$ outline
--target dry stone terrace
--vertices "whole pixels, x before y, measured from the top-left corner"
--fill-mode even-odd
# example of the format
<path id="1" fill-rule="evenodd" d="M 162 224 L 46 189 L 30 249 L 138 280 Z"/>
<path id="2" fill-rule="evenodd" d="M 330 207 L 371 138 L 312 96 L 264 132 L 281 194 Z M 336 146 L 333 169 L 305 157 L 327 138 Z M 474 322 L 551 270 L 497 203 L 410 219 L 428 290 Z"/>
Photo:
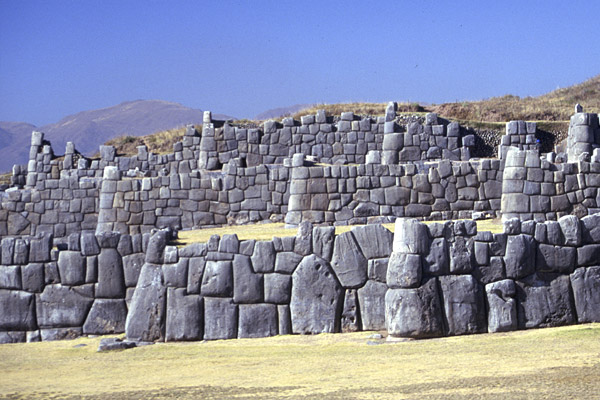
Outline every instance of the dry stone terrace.
<path id="1" fill-rule="evenodd" d="M 170 155 L 154 155 L 141 145 L 133 157 L 117 155 L 113 147 L 101 146 L 99 160 L 81 156 L 70 142 L 63 156 L 57 158 L 41 132 L 33 132 L 29 164 L 13 168 L 12 186 L 3 191 L 0 218 L 0 342 L 65 339 L 88 334 L 124 333 L 131 342 L 242 338 L 284 334 L 386 329 L 391 336 L 418 338 L 543 327 L 600 320 L 600 213 L 600 132 L 597 115 L 577 111 L 571 120 L 566 154 L 539 153 L 535 122 L 509 121 L 495 159 L 473 157 L 478 137 L 456 124 L 429 113 L 422 122 L 401 123 L 394 103 L 389 104 L 384 117 L 359 117 L 347 112 L 334 119 L 322 112 L 296 120 L 267 121 L 262 128 L 248 129 L 213 120 L 207 111 L 201 133 L 190 127 Z M 298 235 L 265 241 L 241 240 L 234 234 L 178 248 L 169 243 L 178 230 L 210 226 L 265 221 L 281 221 L 298 228 Z M 503 217 L 504 233 L 478 232 L 473 218 Z M 333 225 L 368 224 L 336 236 Z M 396 220 L 395 235 L 379 224 Z M 427 226 L 416 219 L 449 220 Z"/>

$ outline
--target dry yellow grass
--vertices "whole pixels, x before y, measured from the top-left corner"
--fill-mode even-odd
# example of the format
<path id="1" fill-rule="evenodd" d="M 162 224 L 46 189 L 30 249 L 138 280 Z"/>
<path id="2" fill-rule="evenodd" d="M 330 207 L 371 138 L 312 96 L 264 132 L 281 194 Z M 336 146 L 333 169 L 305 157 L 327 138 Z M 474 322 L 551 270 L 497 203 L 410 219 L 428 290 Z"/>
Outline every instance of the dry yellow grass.
<path id="1" fill-rule="evenodd" d="M 356 115 L 362 115 L 381 116 L 385 114 L 385 109 L 388 103 L 377 103 L 356 102 L 352 103 L 324 104 L 319 104 L 309 108 L 300 111 L 294 114 L 293 118 L 298 119 L 302 116 L 307 115 L 314 115 L 319 110 L 324 109 L 327 115 L 338 116 L 343 112 L 352 112 Z M 400 102 L 398 105 L 398 112 L 417 113 L 421 113 L 425 111 L 425 109 L 417 103 L 406 103 Z"/>
<path id="2" fill-rule="evenodd" d="M 175 244 L 181 247 L 193 243 L 200 243 L 208 241 L 212 235 L 217 235 L 222 236 L 226 234 L 236 234 L 239 240 L 272 240 L 273 237 L 279 237 L 294 236 L 297 232 L 297 228 L 285 228 L 284 223 L 264 223 L 260 224 L 241 225 L 182 231 L 178 233 L 178 239 Z M 503 228 L 501 221 L 496 219 L 492 220 L 485 220 L 477 221 L 478 231 L 490 231 L 494 233 L 501 233 Z M 349 231 L 357 225 L 346 225 L 344 226 L 336 226 L 335 231 L 336 235 Z M 393 233 L 394 231 L 394 223 L 382 224 Z M 425 221 L 426 224 L 441 221 Z"/>
<path id="3" fill-rule="evenodd" d="M 167 398 L 240 399 L 414 399 L 468 399 L 472 398 L 537 399 L 595 398 L 600 391 L 600 323 L 498 334 L 487 334 L 395 343 L 368 339 L 369 332 L 307 336 L 282 336 L 269 338 L 203 342 L 159 344 L 118 352 L 96 353 L 100 338 L 85 338 L 69 341 L 6 345 L 0 345 L 0 398 L 91 399 Z M 369 346 L 368 341 L 383 343 Z"/>

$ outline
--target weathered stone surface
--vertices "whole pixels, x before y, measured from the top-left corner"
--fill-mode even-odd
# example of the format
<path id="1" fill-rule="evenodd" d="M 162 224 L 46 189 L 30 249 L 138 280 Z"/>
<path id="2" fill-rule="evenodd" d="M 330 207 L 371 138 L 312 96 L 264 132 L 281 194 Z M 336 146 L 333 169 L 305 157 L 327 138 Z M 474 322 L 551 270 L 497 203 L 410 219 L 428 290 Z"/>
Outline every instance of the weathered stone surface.
<path id="1" fill-rule="evenodd" d="M 80 238 L 80 247 L 82 255 L 87 256 L 91 256 L 96 255 L 100 253 L 100 247 L 97 241 L 96 236 L 91 232 L 82 232 Z"/>
<path id="2" fill-rule="evenodd" d="M 277 307 L 275 304 L 244 304 L 239 306 L 239 315 L 238 338 L 253 338 L 274 336 L 277 335 L 279 322 L 278 318 Z"/>
<path id="3" fill-rule="evenodd" d="M 455 274 L 467 274 L 472 272 L 473 268 L 473 243 L 472 239 L 466 239 L 462 236 L 456 236 L 454 242 L 450 246 L 449 252 L 450 260 L 450 273 Z"/>
<path id="4" fill-rule="evenodd" d="M 107 338 L 101 339 L 99 346 L 97 350 L 99 352 L 111 351 L 116 350 L 124 350 L 136 347 L 136 343 L 132 341 L 122 340 L 113 336 L 112 338 Z"/>
<path id="5" fill-rule="evenodd" d="M 533 273 L 535 270 L 535 243 L 530 235 L 519 234 L 521 235 L 512 235 L 507 238 L 506 250 L 504 259 L 506 274 L 507 278 L 517 279 L 522 278 Z"/>
<path id="6" fill-rule="evenodd" d="M 587 268 L 579 268 L 570 276 L 571 284 L 573 290 L 574 302 L 577 314 L 578 323 L 600 322 L 600 265 Z"/>
<path id="7" fill-rule="evenodd" d="M 289 304 L 291 295 L 292 279 L 290 275 L 276 273 L 264 275 L 264 299 L 266 303 L 285 304 Z"/>
<path id="8" fill-rule="evenodd" d="M 565 240 L 564 244 L 570 246 L 579 246 L 582 241 L 582 231 L 580 221 L 576 216 L 572 215 L 568 215 L 561 217 L 558 221 Z"/>
<path id="9" fill-rule="evenodd" d="M 155 341 L 164 339 L 164 316 L 166 305 L 166 288 L 164 284 L 164 279 L 161 266 L 149 263 L 145 263 L 142 268 L 138 282 L 130 304 L 125 327 L 126 337 L 131 340 L 142 341 Z"/>
<path id="10" fill-rule="evenodd" d="M 273 272 L 275 264 L 275 259 L 276 253 L 272 241 L 259 241 L 255 243 L 254 250 L 251 260 L 255 272 L 259 273 L 264 273 Z"/>
<path id="11" fill-rule="evenodd" d="M 443 236 L 432 240 L 429 251 L 423 261 L 423 273 L 427 275 L 444 275 L 449 273 L 449 263 L 450 265 L 449 257 L 448 242 Z"/>
<path id="12" fill-rule="evenodd" d="M 121 257 L 116 249 L 117 248 L 103 248 L 98 256 L 98 280 L 95 293 L 96 297 L 105 298 L 125 298 L 125 283 Z"/>
<path id="13" fill-rule="evenodd" d="M 22 331 L 0 331 L 0 344 L 17 343 L 22 343 L 26 341 L 26 332 Z"/>
<path id="14" fill-rule="evenodd" d="M 162 266 L 165 285 L 168 287 L 187 288 L 188 268 L 188 259 L 184 258 L 180 258 L 177 263 L 173 264 L 166 264 Z"/>
<path id="15" fill-rule="evenodd" d="M 164 256 L 164 249 L 165 249 L 168 237 L 168 232 L 165 230 L 160 230 L 153 234 L 150 238 L 147 246 L 146 253 L 146 262 L 153 264 L 162 264 Z"/>
<path id="16" fill-rule="evenodd" d="M 600 244 L 591 244 L 593 245 L 588 245 L 577 248 L 577 265 L 580 266 L 596 265 L 600 264 Z"/>
<path id="17" fill-rule="evenodd" d="M 500 281 L 488 284 L 485 287 L 489 309 L 488 314 L 488 332 L 503 332 L 516 330 L 518 326 L 516 292 L 516 288 L 513 280 L 506 279 Z"/>
<path id="18" fill-rule="evenodd" d="M 54 235 L 42 233 L 31 239 L 30 243 L 29 262 L 45 262 L 50 261 L 50 252 L 52 248 L 53 236 Z"/>
<path id="19" fill-rule="evenodd" d="M 37 328 L 35 309 L 36 305 L 35 298 L 33 294 L 22 291 L 12 290 L 4 290 L 0 289 L 0 330 L 5 331 L 29 331 Z"/>
<path id="20" fill-rule="evenodd" d="M 18 290 L 22 289 L 21 266 L 16 265 L 14 266 L 0 266 L 0 289 L 14 289 Z"/>
<path id="21" fill-rule="evenodd" d="M 38 293 L 42 291 L 45 283 L 44 264 L 38 263 L 31 263 L 21 267 L 22 285 L 23 290 L 30 292 Z"/>
<path id="22" fill-rule="evenodd" d="M 277 305 L 278 317 L 278 329 L 279 335 L 285 335 L 292 334 L 291 315 L 289 305 Z"/>
<path id="23" fill-rule="evenodd" d="M 120 238 L 120 234 L 117 232 L 103 232 L 96 234 L 96 238 L 101 249 L 102 248 L 117 248 Z"/>
<path id="24" fill-rule="evenodd" d="M 543 281 L 539 279 L 534 275 L 526 280 L 517 282 L 518 316 L 519 328 L 531 328 L 557 326 L 574 323 L 576 319 L 573 304 L 573 299 L 571 294 L 569 276 L 560 276 L 549 282 Z"/>
<path id="25" fill-rule="evenodd" d="M 427 254 L 430 246 L 429 233 L 426 225 L 414 219 L 410 219 L 398 218 L 395 223 L 395 228 L 393 246 L 393 251 L 414 254 Z"/>
<path id="26" fill-rule="evenodd" d="M 362 327 L 362 330 L 381 330 L 385 329 L 385 296 L 388 288 L 386 284 L 372 280 L 368 280 L 366 284 L 357 291 L 360 310 L 360 319 Z"/>
<path id="27" fill-rule="evenodd" d="M 389 335 L 397 337 L 407 337 L 418 338 L 437 337 L 443 335 L 442 307 L 437 287 L 436 278 L 431 278 L 420 287 L 415 289 L 390 289 L 386 292 L 385 301 L 387 326 Z"/>
<path id="28" fill-rule="evenodd" d="M 83 334 L 95 334 L 99 335 L 124 332 L 125 328 L 125 323 L 127 315 L 127 308 L 124 300 L 114 299 L 96 299 L 93 304 L 89 313 L 83 326 Z"/>
<path id="29" fill-rule="evenodd" d="M 398 252 L 393 252 L 390 257 L 387 270 L 387 285 L 391 288 L 412 288 L 420 286 L 422 275 L 422 265 L 421 256 L 417 254 L 409 254 Z"/>
<path id="30" fill-rule="evenodd" d="M 368 259 L 387 257 L 392 253 L 393 233 L 381 225 L 372 224 L 353 228 L 352 233 L 364 256 Z"/>
<path id="31" fill-rule="evenodd" d="M 64 328 L 49 328 L 40 330 L 41 338 L 42 341 L 69 340 L 74 340 L 82 335 L 82 327 L 66 327 Z"/>
<path id="32" fill-rule="evenodd" d="M 582 239 L 587 243 L 600 243 L 600 214 L 595 214 L 584 217 L 581 219 L 582 227 Z M 3 240 L 3 246 L 4 244 L 4 238 Z M 4 251 L 4 246 L 2 250 Z M 4 257 L 4 253 L 2 254 Z"/>
<path id="33" fill-rule="evenodd" d="M 66 286 L 58 285 L 48 285 L 40 295 L 36 295 L 36 310 L 38 325 L 43 328 L 48 327 L 56 328 L 59 327 L 71 327 L 82 326 L 93 302 L 93 292 L 90 286 L 75 287 L 71 288 Z"/>
<path id="34" fill-rule="evenodd" d="M 348 332 L 355 332 L 359 330 L 360 326 L 360 318 L 359 309 L 357 301 L 356 289 L 346 289 L 342 308 L 341 319 L 341 332 L 345 333 Z"/>
<path id="35" fill-rule="evenodd" d="M 539 244 L 537 249 L 536 260 L 536 266 L 538 271 L 543 272 L 571 273 L 575 268 L 577 256 L 577 252 L 575 248 L 571 247 L 555 246 L 543 244 Z M 528 261 L 532 264 L 532 260 Z"/>
<path id="36" fill-rule="evenodd" d="M 486 285 L 489 283 L 502 280 L 506 278 L 506 276 L 503 258 L 495 256 L 490 258 L 489 264 L 475 267 L 473 271 L 473 276 L 482 284 Z"/>
<path id="37" fill-rule="evenodd" d="M 336 275 L 343 287 L 348 288 L 356 288 L 361 286 L 367 281 L 367 261 L 360 249 L 352 233 L 353 232 L 346 232 L 337 236 L 335 240 L 334 248 L 331 265 Z"/>
<path id="38" fill-rule="evenodd" d="M 241 255 L 235 255 L 232 265 L 233 267 L 233 296 L 234 302 L 238 304 L 243 303 L 259 303 L 263 301 L 263 275 L 254 273 L 250 260 L 250 257 Z"/>
<path id="39" fill-rule="evenodd" d="M 203 308 L 204 302 L 202 297 L 192 294 L 188 295 L 185 288 L 167 288 L 167 307 L 165 337 L 165 341 L 177 341 L 200 340 L 203 336 L 203 329 L 204 319 Z"/>
<path id="40" fill-rule="evenodd" d="M 443 302 L 448 330 L 448 335 L 457 335 L 478 333 L 485 332 L 487 323 L 486 319 L 484 302 L 483 291 L 475 279 L 470 275 L 465 275 L 455 276 L 449 275 L 439 277 L 440 286 L 442 291 Z"/>
<path id="41" fill-rule="evenodd" d="M 232 298 L 212 298 L 208 297 L 204 299 L 204 340 L 231 339 L 236 338 L 238 329 L 238 306 L 234 304 Z"/>
<path id="42" fill-rule="evenodd" d="M 136 253 L 122 257 L 124 276 L 125 285 L 128 287 L 135 287 L 137 283 L 142 267 L 145 261 L 145 253 Z"/>
<path id="43" fill-rule="evenodd" d="M 308 255 L 312 253 L 312 237 L 313 227 L 311 223 L 307 221 L 303 221 L 298 227 L 297 234 L 295 238 L 294 247 L 294 252 L 298 254 L 303 256 Z"/>
<path id="44" fill-rule="evenodd" d="M 278 252 L 276 257 L 275 264 L 275 271 L 278 272 L 290 274 L 294 272 L 299 263 L 302 261 L 303 257 L 293 252 L 287 251 L 282 252 Z"/>
<path id="45" fill-rule="evenodd" d="M 204 257 L 193 257 L 189 259 L 188 264 L 187 292 L 191 294 L 199 294 L 203 277 L 206 262 Z"/>
<path id="46" fill-rule="evenodd" d="M 339 304 L 342 300 L 342 288 L 335 277 L 328 263 L 315 255 L 311 255 L 304 258 L 292 275 L 292 292 L 290 306 L 293 333 L 331 333 L 339 330 Z"/>
<path id="47" fill-rule="evenodd" d="M 57 265 L 58 265 L 61 283 L 64 285 L 80 285 L 85 283 L 86 271 L 85 264 L 85 258 L 81 255 L 80 251 L 68 251 L 66 250 L 59 253 Z"/>
<path id="48" fill-rule="evenodd" d="M 335 237 L 335 227 L 314 227 L 313 230 L 312 240 L 313 253 L 327 261 L 330 261 L 332 255 Z"/>
<path id="49" fill-rule="evenodd" d="M 219 297 L 231 297 L 233 294 L 233 284 L 232 263 L 229 261 L 208 261 L 206 264 L 201 287 L 201 293 L 204 296 Z"/>
<path id="50" fill-rule="evenodd" d="M 389 257 L 385 258 L 381 258 L 368 260 L 368 279 L 373 280 L 384 283 L 386 283 L 387 279 L 387 272 L 389 260 Z"/>

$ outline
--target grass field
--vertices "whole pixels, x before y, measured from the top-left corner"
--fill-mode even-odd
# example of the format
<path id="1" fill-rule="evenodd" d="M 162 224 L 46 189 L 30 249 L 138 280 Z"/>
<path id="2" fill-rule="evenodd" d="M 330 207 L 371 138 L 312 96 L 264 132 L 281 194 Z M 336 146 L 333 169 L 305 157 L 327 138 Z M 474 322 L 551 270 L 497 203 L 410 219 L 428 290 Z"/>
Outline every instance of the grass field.
<path id="1" fill-rule="evenodd" d="M 273 237 L 279 237 L 294 236 L 297 232 L 297 228 L 285 228 L 285 224 L 281 223 L 265 223 L 258 224 L 227 226 L 212 228 L 182 231 L 178 232 L 178 239 L 176 243 L 179 246 L 184 246 L 191 243 L 204 242 L 208 241 L 211 236 L 215 234 L 221 236 L 227 234 L 237 234 L 239 240 L 248 240 L 252 239 L 259 240 L 272 240 Z M 494 233 L 502 233 L 502 224 L 500 220 L 495 219 L 477 221 L 478 231 L 490 231 Z M 344 226 L 336 226 L 336 234 L 344 233 L 351 230 L 355 226 L 349 225 Z M 382 224 L 394 233 L 394 223 Z M 434 222 L 426 221 L 427 225 Z"/>
<path id="2" fill-rule="evenodd" d="M 101 338 L 84 338 L 68 341 L 0 345 L 0 399 L 42 398 L 51 399 L 138 399 L 161 398 L 242 399 L 308 399 L 316 398 L 339 399 L 497 399 L 540 399 L 597 398 L 600 391 L 600 323 L 556 328 L 392 343 L 369 338 L 369 332 L 307 336 L 283 336 L 260 339 L 244 339 L 221 341 L 159 344 L 122 351 L 103 353 L 95 352 Z"/>

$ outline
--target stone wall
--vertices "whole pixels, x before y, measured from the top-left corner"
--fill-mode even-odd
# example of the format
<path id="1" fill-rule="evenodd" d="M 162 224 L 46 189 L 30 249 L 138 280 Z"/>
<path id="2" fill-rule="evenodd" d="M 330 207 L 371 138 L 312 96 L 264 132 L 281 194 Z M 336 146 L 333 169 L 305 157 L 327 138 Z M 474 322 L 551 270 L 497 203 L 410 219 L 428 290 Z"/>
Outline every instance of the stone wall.
<path id="1" fill-rule="evenodd" d="M 313 227 L 305 221 L 295 237 L 275 238 L 271 241 L 239 240 L 236 235 L 213 236 L 207 243 L 198 243 L 179 248 L 168 244 L 169 232 L 164 230 L 151 235 L 121 235 L 115 232 L 72 234 L 67 243 L 53 250 L 51 235 L 16 239 L 7 237 L 1 241 L 0 290 L 0 341 L 7 342 L 65 339 L 87 334 L 125 333 L 133 341 L 203 340 L 271 336 L 276 334 L 338 332 L 387 329 L 390 335 L 416 338 L 511 330 L 600 321 L 600 214 L 579 219 L 568 215 L 554 222 L 506 220 L 503 233 L 478 232 L 473 221 L 424 224 L 412 219 L 397 219 L 394 235 L 381 225 L 366 225 L 336 236 L 333 227 Z"/>
<path id="2" fill-rule="evenodd" d="M 569 162 L 578 162 L 581 154 L 586 153 L 591 156 L 595 149 L 600 148 L 600 130 L 598 114 L 583 113 L 581 108 L 576 108 L 576 113 L 570 118 L 569 133 L 567 139 L 567 153 Z"/>
<path id="3" fill-rule="evenodd" d="M 467 218 L 471 218 L 473 211 L 494 216 L 499 214 L 502 183 L 501 164 L 499 160 L 482 160 L 462 161 L 416 162 L 399 165 L 365 164 L 354 166 L 330 166 L 300 167 L 292 168 L 288 209 L 285 219 L 286 223 L 296 225 L 302 221 L 308 221 L 312 223 L 363 224 L 376 217 L 416 217 L 433 220 Z"/>
<path id="4" fill-rule="evenodd" d="M 596 152 L 592 158 L 574 163 L 553 163 L 543 158 L 534 150 L 519 150 L 512 147 L 508 153 L 502 179 L 502 202 L 501 207 L 503 219 L 517 217 L 524 221 L 534 219 L 538 221 L 555 220 L 565 215 L 573 213 L 579 216 L 583 216 L 600 212 L 600 153 Z"/>
<path id="5" fill-rule="evenodd" d="M 537 223 L 533 221 L 521 222 L 516 218 L 505 222 L 503 234 L 477 233 L 474 221 L 459 221 L 427 226 L 414 220 L 398 219 L 396 225 L 393 248 L 387 271 L 386 316 L 388 333 L 392 336 L 419 338 L 504 331 L 600 321 L 600 215 L 596 214 L 579 220 L 576 216 L 565 216 L 557 222 Z"/>

